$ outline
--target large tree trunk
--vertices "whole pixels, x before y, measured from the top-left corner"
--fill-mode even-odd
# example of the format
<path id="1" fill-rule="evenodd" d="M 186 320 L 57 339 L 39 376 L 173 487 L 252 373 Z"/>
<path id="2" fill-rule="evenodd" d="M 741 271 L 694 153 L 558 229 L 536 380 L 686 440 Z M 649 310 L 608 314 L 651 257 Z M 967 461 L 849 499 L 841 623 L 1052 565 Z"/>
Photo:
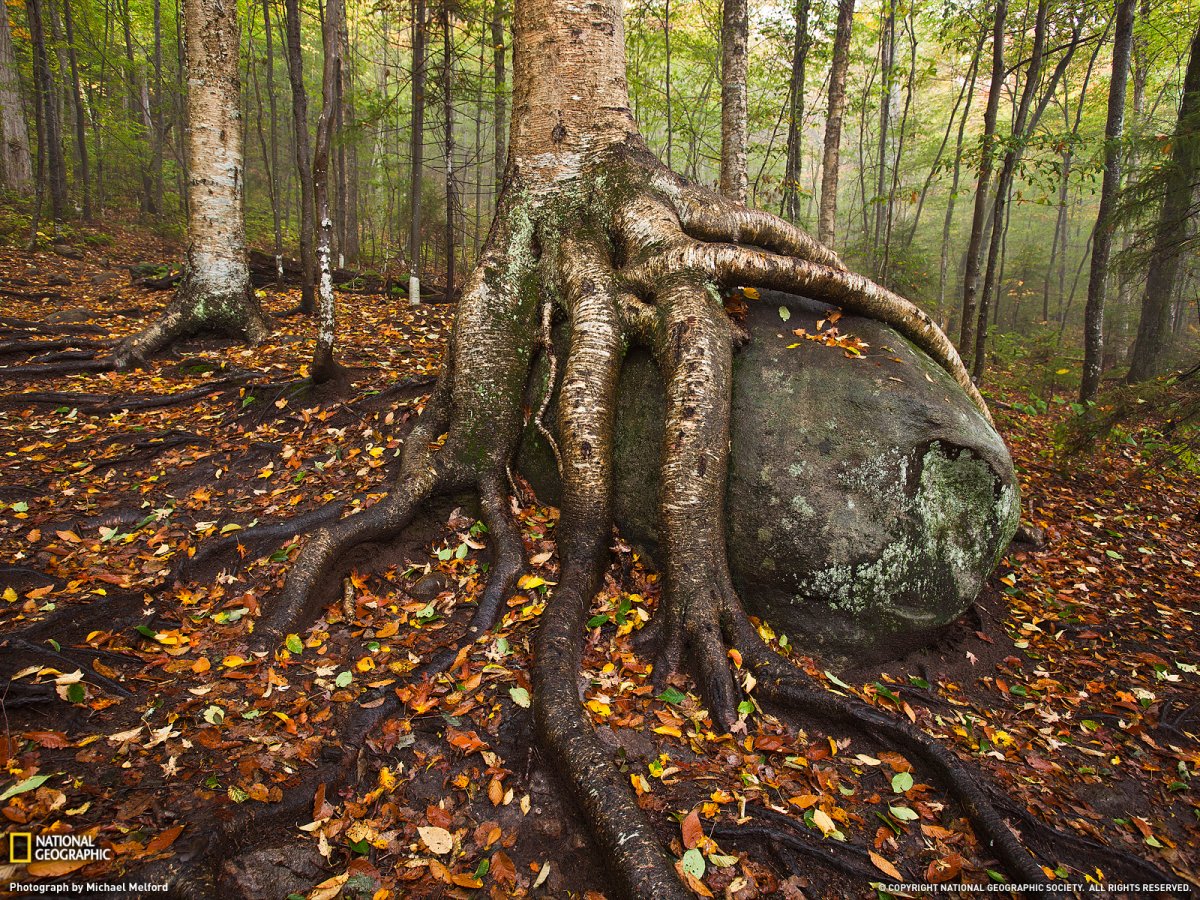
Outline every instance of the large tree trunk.
<path id="1" fill-rule="evenodd" d="M 723 195 L 738 203 L 745 203 L 747 195 L 748 106 L 747 101 L 748 47 L 748 17 L 747 0 L 723 0 L 721 36 L 721 71 L 722 89 L 720 190 Z"/>
<path id="2" fill-rule="evenodd" d="M 1143 381 L 1160 373 L 1164 368 L 1171 339 L 1171 307 L 1175 292 L 1182 250 L 1188 231 L 1193 192 L 1200 176 L 1200 27 L 1192 41 L 1170 158 L 1163 182 L 1164 197 L 1154 238 L 1138 330 L 1127 379 L 1131 384 Z"/>
<path id="3" fill-rule="evenodd" d="M 0 170 L 5 188 L 23 194 L 29 194 L 33 185 L 33 175 L 28 133 L 23 113 L 18 73 L 14 53 L 7 4 L 0 4 L 0 140 L 2 152 L 0 159 Z"/>
<path id="4" fill-rule="evenodd" d="M 300 188 L 300 258 L 303 274 L 302 279 L 300 308 L 304 314 L 311 315 L 316 311 L 315 223 L 314 219 L 315 203 L 308 121 L 308 102 L 303 77 L 303 65 L 299 0 L 285 0 L 286 36 L 286 54 L 292 99 L 292 114 L 294 137 L 294 157 Z"/>
<path id="5" fill-rule="evenodd" d="M 829 247 L 834 247 L 836 227 L 840 145 L 842 124 L 845 107 L 845 81 L 849 63 L 849 52 L 855 0 L 839 0 L 837 21 L 829 79 L 828 110 L 825 130 L 818 232 L 819 241 Z"/>
<path id="6" fill-rule="evenodd" d="M 1134 24 L 1135 0 L 1120 0 L 1116 7 L 1116 23 L 1105 135 L 1104 171 L 1094 236 L 1085 315 L 1083 373 L 1079 395 L 1082 401 L 1090 400 L 1099 389 L 1104 353 L 1104 317 L 1113 226 L 1110 219 L 1120 188 L 1126 94 Z"/>
<path id="7" fill-rule="evenodd" d="M 142 332 L 125 339 L 114 351 L 111 362 L 119 368 L 137 365 L 176 340 L 206 330 L 230 334 L 253 344 L 265 339 L 270 329 L 251 287 L 245 246 L 243 133 L 240 112 L 238 65 L 238 26 L 235 5 L 224 0 L 184 0 L 183 25 L 186 33 L 185 56 L 189 89 L 187 99 L 189 178 L 188 250 L 183 281 L 161 318 Z"/>

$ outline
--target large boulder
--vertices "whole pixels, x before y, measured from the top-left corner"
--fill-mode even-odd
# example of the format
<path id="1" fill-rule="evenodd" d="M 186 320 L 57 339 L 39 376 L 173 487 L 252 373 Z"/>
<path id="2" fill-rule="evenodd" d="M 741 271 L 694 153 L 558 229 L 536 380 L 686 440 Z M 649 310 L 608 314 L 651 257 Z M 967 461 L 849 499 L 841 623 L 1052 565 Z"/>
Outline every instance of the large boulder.
<path id="1" fill-rule="evenodd" d="M 830 308 L 802 298 L 767 292 L 751 306 L 746 323 L 753 340 L 735 358 L 731 465 L 727 496 L 728 546 L 731 570 L 745 606 L 801 648 L 833 658 L 864 660 L 898 655 L 932 638 L 968 608 L 1011 539 L 1019 519 L 1019 493 L 1012 463 L 1003 441 L 951 378 L 936 364 L 892 329 L 867 319 L 845 315 L 836 326 L 870 345 L 863 358 L 851 359 L 840 349 L 794 336 L 796 327 L 813 333 Z M 657 489 L 663 413 L 663 384 L 648 354 L 632 352 L 621 376 L 615 467 L 617 521 L 624 537 L 653 556 L 657 549 Z M 545 443 L 530 431 L 523 444 L 520 467 L 542 496 L 556 503 L 560 485 Z"/>

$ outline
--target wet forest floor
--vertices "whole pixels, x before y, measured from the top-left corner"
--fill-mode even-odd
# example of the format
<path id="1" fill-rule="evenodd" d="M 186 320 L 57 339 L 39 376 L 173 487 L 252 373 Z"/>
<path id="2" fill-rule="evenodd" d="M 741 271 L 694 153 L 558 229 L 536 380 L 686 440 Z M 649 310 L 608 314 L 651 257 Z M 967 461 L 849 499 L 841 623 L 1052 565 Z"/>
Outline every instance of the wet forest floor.
<path id="1" fill-rule="evenodd" d="M 110 225 L 111 244 L 77 238 L 56 251 L 0 249 L 0 404 L 0 754 L 3 830 L 87 834 L 114 852 L 111 862 L 0 866 L 0 893 L 11 880 L 113 880 L 184 850 L 193 834 L 304 789 L 307 814 L 291 832 L 252 833 L 221 865 L 244 897 L 611 896 L 607 870 L 532 737 L 527 669 L 531 633 L 556 581 L 555 512 L 525 492 L 518 509 L 531 567 L 498 630 L 460 655 L 448 675 L 419 683 L 407 677 L 418 661 L 455 642 L 486 576 L 486 538 L 468 500 L 435 506 L 397 542 L 360 547 L 345 562 L 345 578 L 329 581 L 325 615 L 271 658 L 246 651 L 247 629 L 279 590 L 311 517 L 266 534 L 252 529 L 348 502 L 347 511 L 379 499 L 435 373 L 452 310 L 371 294 L 341 294 L 341 354 L 352 383 L 336 394 L 304 382 L 314 335 L 310 321 L 284 317 L 268 344 L 252 350 L 222 340 L 194 340 L 139 373 L 87 371 L 110 342 L 149 321 L 170 295 L 131 284 L 127 266 L 178 260 L 180 248 L 137 229 Z M 979 602 L 931 648 L 881 666 L 837 669 L 792 650 L 793 659 L 831 690 L 849 692 L 916 722 L 977 767 L 1002 809 L 1058 880 L 1103 882 L 1138 857 L 1194 882 L 1200 879 L 1200 505 L 1195 478 L 1144 448 L 1113 444 L 1064 460 L 1052 438 L 1068 407 L 1026 408 L 1009 372 L 989 392 L 1020 473 L 1027 521 L 1045 531 L 1045 546 L 1013 545 Z M 744 735 L 717 735 L 689 681 L 656 695 L 630 639 L 658 600 L 657 574 L 616 537 L 612 567 L 595 606 L 580 689 L 600 734 L 677 855 L 700 860 L 703 887 L 719 897 L 876 897 L 880 883 L 989 883 L 1002 879 L 955 804 L 903 757 L 876 740 L 754 713 Z M 379 688 L 398 691 L 407 711 L 378 727 L 346 773 L 336 724 L 353 704 L 377 702 Z M 296 306 L 298 291 L 265 289 L 262 302 L 277 314 Z M 44 361 L 79 371 L 40 376 L 27 367 Z M 1075 837 L 1050 839 L 1043 821 Z"/>

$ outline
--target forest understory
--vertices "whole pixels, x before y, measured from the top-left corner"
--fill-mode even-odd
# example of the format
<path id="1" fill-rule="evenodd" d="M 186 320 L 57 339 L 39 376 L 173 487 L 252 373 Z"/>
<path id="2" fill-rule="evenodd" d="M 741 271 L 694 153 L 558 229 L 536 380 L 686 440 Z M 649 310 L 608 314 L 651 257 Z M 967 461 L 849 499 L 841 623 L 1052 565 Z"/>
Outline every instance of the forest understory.
<path id="1" fill-rule="evenodd" d="M 171 294 L 131 284 L 127 266 L 178 261 L 182 249 L 131 226 L 106 225 L 113 242 L 91 247 L 79 229 L 73 253 L 0 251 L 0 445 L 0 592 L 2 813 L 13 826 L 91 834 L 115 852 L 111 863 L 28 866 L 35 879 L 109 880 L 184 869 L 216 848 L 223 887 L 247 897 L 612 896 L 611 861 L 598 854 L 551 761 L 535 752 L 528 671 L 532 635 L 557 582 L 556 514 L 518 481 L 514 508 L 528 565 L 499 625 L 431 676 L 424 666 L 460 639 L 485 583 L 489 538 L 470 497 L 435 503 L 396 542 L 358 546 L 323 584 L 324 614 L 309 630 L 286 636 L 279 654 L 251 652 L 249 625 L 279 592 L 307 533 L 385 495 L 404 439 L 431 392 L 453 309 L 367 293 L 340 293 L 346 386 L 313 389 L 303 380 L 314 337 L 310 320 L 278 317 L 269 342 L 255 349 L 217 339 L 192 340 L 138 372 L 87 371 L 113 342 L 152 321 Z M 971 769 L 1055 882 L 1200 882 L 1200 654 L 1195 627 L 1200 519 L 1193 482 L 1151 449 L 1111 443 L 1066 461 L 1054 437 L 1068 404 L 1029 405 L 1021 363 L 993 375 L 988 393 L 1019 470 L 1027 523 L 1044 531 L 1045 545 L 1014 544 L 976 606 L 931 648 L 882 666 L 842 666 L 805 656 L 762 622 L 758 633 L 831 692 L 851 694 L 930 733 Z M 657 690 L 633 642 L 661 592 L 654 567 L 614 534 L 612 561 L 593 607 L 579 687 L 597 733 L 697 892 L 734 897 L 871 897 L 900 882 L 987 884 L 1006 878 L 933 775 L 880 738 L 771 716 L 771 708 L 742 710 L 744 732 L 720 734 L 688 678 Z M 294 309 L 299 289 L 263 289 L 268 313 Z M 64 370 L 50 378 L 30 368 L 48 361 Z M 370 723 L 361 740 L 344 723 Z"/>

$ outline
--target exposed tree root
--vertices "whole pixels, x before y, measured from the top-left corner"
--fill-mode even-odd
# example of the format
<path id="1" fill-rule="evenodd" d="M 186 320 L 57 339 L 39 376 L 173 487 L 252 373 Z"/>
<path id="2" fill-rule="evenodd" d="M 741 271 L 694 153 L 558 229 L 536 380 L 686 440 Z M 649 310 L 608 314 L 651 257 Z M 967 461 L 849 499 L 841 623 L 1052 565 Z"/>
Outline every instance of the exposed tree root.
<path id="1" fill-rule="evenodd" d="M 200 286 L 186 278 L 160 317 L 145 329 L 122 340 L 105 361 L 112 369 L 119 370 L 143 367 L 152 356 L 179 341 L 204 331 L 216 331 L 255 345 L 266 339 L 272 329 L 248 283 L 225 296 L 199 296 Z"/>
<path id="2" fill-rule="evenodd" d="M 84 672 L 84 681 L 106 690 L 121 697 L 133 697 L 132 691 L 112 679 L 95 672 L 88 667 L 82 665 L 68 652 L 38 645 L 17 636 L 4 642 L 9 654 L 15 655 L 20 654 L 33 659 L 41 658 L 49 660 L 61 671 L 69 672 L 76 668 Z M 68 668 L 62 669 L 65 664 Z"/>
<path id="3" fill-rule="evenodd" d="M 93 372 L 97 373 L 102 372 L 114 371 L 116 367 L 109 358 L 99 360 L 73 360 L 43 364 L 0 367 L 0 379 L 22 377 L 54 377 L 60 375 Z"/>
<path id="4" fill-rule="evenodd" d="M 477 609 L 460 642 L 419 667 L 416 678 L 446 670 L 461 651 L 493 626 L 525 563 L 505 484 L 525 420 L 521 399 L 532 395 L 535 420 L 560 366 L 549 364 L 545 331 L 555 310 L 571 325 L 559 386 L 557 441 L 564 488 L 557 539 L 561 567 L 558 585 L 541 619 L 534 645 L 533 708 L 538 737 L 577 797 L 623 893 L 631 897 L 690 897 L 657 835 L 582 710 L 579 684 L 588 610 L 606 562 L 613 518 L 612 452 L 618 377 L 626 351 L 633 343 L 649 347 L 666 384 L 666 419 L 661 457 L 660 518 L 664 582 L 663 599 L 643 639 L 658 683 L 690 668 L 718 727 L 733 727 L 748 672 L 757 680 L 753 695 L 789 711 L 872 734 L 917 759 L 960 802 L 983 847 L 1019 882 L 1044 882 L 1046 876 L 965 765 L 927 733 L 872 706 L 824 691 L 761 641 L 731 585 L 726 556 L 723 504 L 728 467 L 733 350 L 747 339 L 724 312 L 719 288 L 747 285 L 799 293 L 884 321 L 938 361 L 988 415 L 949 339 L 913 304 L 846 270 L 836 256 L 799 229 L 773 216 L 741 208 L 676 178 L 633 140 L 606 149 L 562 184 L 526 185 L 511 179 L 479 265 L 465 286 L 443 368 L 428 404 L 405 442 L 398 475 L 384 500 L 341 520 L 344 503 L 332 503 L 290 522 L 267 525 L 205 547 L 187 567 L 192 569 L 242 542 L 271 540 L 321 526 L 300 551 L 281 596 L 264 599 L 250 646 L 267 651 L 308 626 L 325 603 L 321 596 L 345 553 L 362 542 L 386 540 L 405 527 L 424 503 L 440 493 L 469 489 L 478 493 L 490 537 L 491 570 Z M 729 830 L 730 839 L 764 839 L 858 878 L 875 875 L 865 862 L 772 822 L 771 827 Z M 228 851 L 248 829 L 264 828 L 268 819 L 244 817 L 193 851 L 192 860 Z M 350 747 L 398 707 L 393 694 L 375 709 L 360 710 L 341 732 Z M 307 793 L 293 788 L 283 806 L 264 814 L 277 823 L 302 812 Z M 180 885 L 175 896 L 215 896 L 215 875 Z"/>

